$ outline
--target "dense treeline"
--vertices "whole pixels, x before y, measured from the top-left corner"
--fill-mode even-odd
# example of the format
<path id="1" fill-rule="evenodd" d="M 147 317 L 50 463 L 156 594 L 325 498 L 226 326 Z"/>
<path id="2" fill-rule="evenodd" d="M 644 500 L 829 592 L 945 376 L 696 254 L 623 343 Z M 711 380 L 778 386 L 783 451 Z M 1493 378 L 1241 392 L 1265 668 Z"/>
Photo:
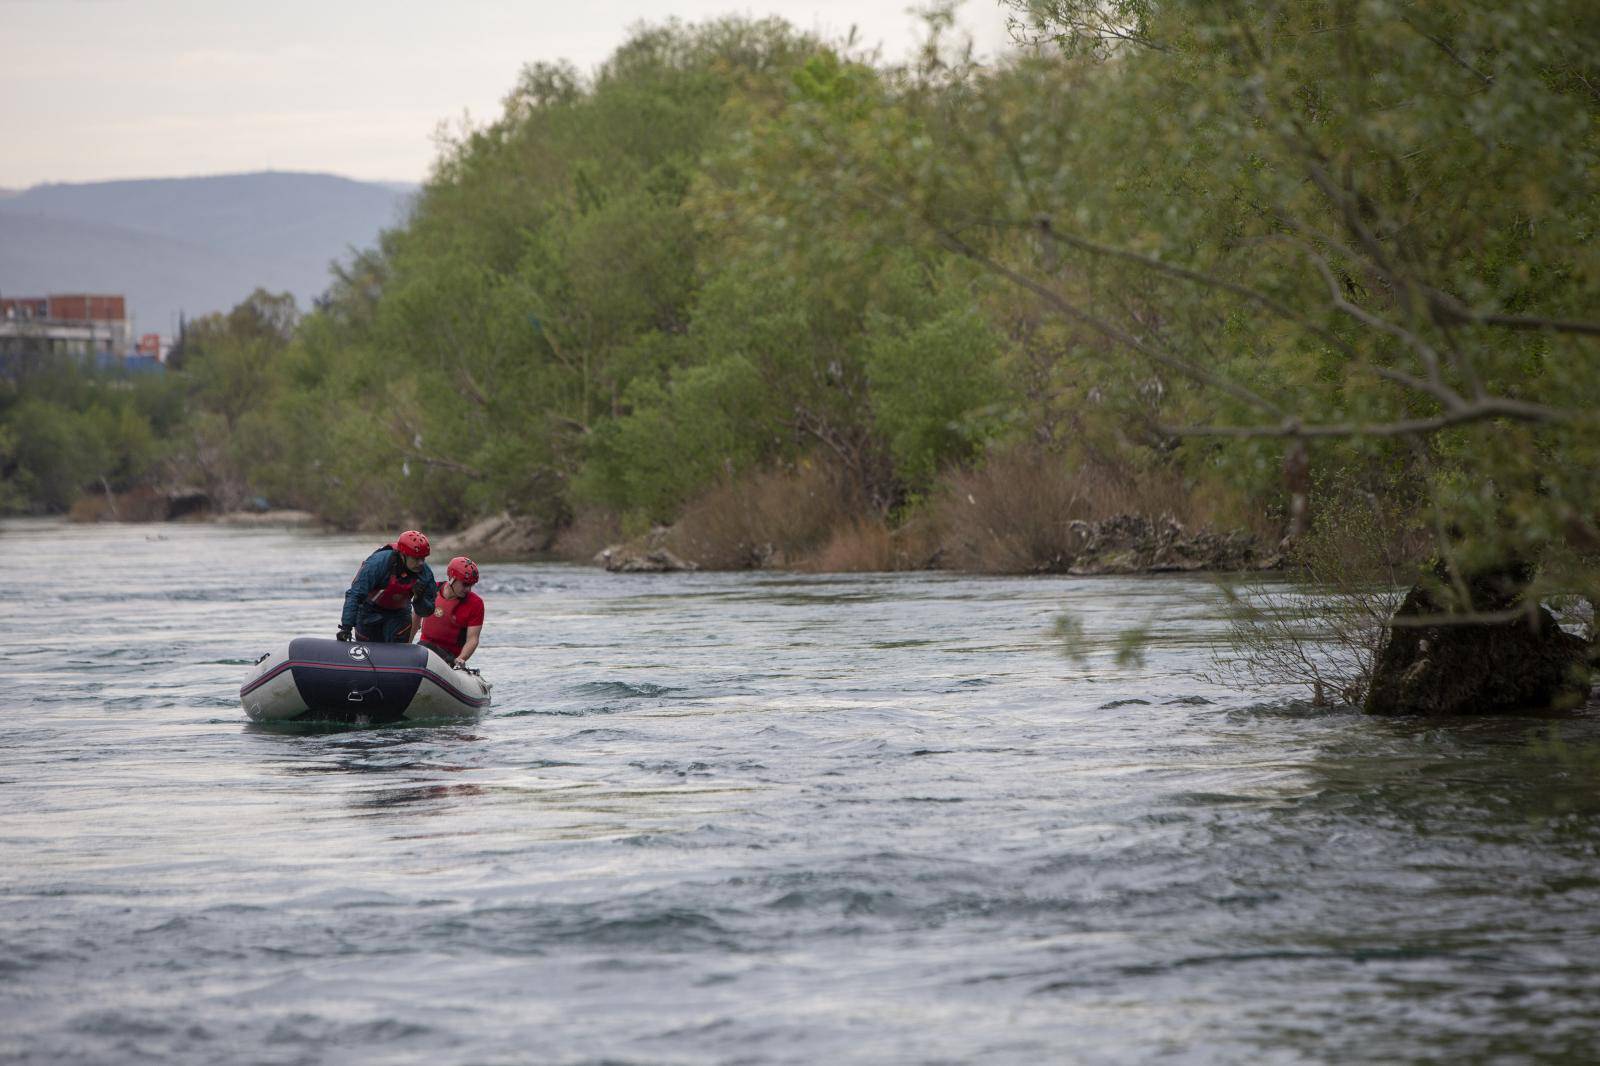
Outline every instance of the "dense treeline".
<path id="1" fill-rule="evenodd" d="M 1419 542 L 1439 533 L 1463 551 L 1541 558 L 1553 586 L 1588 589 L 1595 547 L 1597 347 L 1600 8 L 1581 0 L 1519 4 L 1345 0 L 1227 7 L 1187 0 L 1011 0 L 1024 49 L 1001 65 L 979 66 L 947 40 L 948 14 L 934 13 L 921 57 L 898 69 L 766 20 L 642 29 L 590 78 L 560 65 L 527 68 L 498 119 L 447 144 L 407 224 L 338 268 L 331 290 L 303 319 L 265 292 L 189 330 L 183 371 L 164 384 L 12 383 L 2 402 L 7 507 L 64 507 L 78 490 L 116 490 L 162 470 L 232 502 L 257 495 L 350 525 L 451 527 L 505 508 L 566 531 L 574 553 L 610 536 L 677 521 L 681 546 L 713 564 L 809 559 L 814 565 L 985 565 L 1029 570 L 1062 558 L 1068 519 L 1166 510 L 1191 523 L 1251 527 L 1268 542 L 1324 513 L 1383 504 Z"/>

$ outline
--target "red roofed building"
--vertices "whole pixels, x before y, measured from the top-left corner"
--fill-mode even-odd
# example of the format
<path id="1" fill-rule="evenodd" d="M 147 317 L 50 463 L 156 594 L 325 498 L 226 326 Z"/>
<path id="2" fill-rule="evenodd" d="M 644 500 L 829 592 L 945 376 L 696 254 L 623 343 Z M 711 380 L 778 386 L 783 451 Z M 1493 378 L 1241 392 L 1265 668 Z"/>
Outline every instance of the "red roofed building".
<path id="1" fill-rule="evenodd" d="M 133 347 L 133 327 L 126 315 L 125 298 L 121 295 L 91 294 L 53 294 L 43 297 L 0 297 L 0 354 L 9 363 L 24 357 L 58 355 L 93 358 L 122 357 Z"/>

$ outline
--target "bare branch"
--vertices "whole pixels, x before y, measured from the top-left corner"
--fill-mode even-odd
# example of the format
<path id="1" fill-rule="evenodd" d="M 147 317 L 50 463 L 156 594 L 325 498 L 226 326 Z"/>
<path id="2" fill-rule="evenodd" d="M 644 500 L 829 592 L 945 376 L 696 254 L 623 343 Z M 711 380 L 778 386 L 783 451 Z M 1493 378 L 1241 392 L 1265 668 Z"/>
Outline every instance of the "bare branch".
<path id="1" fill-rule="evenodd" d="M 1473 66 L 1442 39 L 1424 30 L 1409 18 L 1402 18 L 1403 23 L 1436 46 L 1460 66 L 1475 76 L 1486 86 L 1492 86 L 1495 80 L 1493 76 L 1482 72 Z"/>
<path id="2" fill-rule="evenodd" d="M 1078 236 L 1056 230 L 1048 216 L 1040 216 L 1032 225 L 1050 239 L 1093 253 L 1134 262 L 1156 271 L 1208 286 L 1228 291 L 1257 303 L 1283 318 L 1293 322 L 1336 347 L 1352 358 L 1356 358 L 1356 353 L 1347 343 L 1327 329 L 1309 321 L 1293 309 L 1270 295 L 1232 281 L 1167 263 L 1156 257 L 1099 244 Z"/>
<path id="3" fill-rule="evenodd" d="M 1058 311 L 1157 363 L 1200 383 L 1216 388 L 1251 406 L 1282 418 L 1285 413 L 1282 408 L 1248 389 L 1209 373 L 1185 359 L 1157 350 L 1126 331 L 1078 307 L 1051 289 L 993 260 L 948 231 L 938 229 L 937 236 L 948 249 L 966 257 L 1045 300 Z"/>
<path id="4" fill-rule="evenodd" d="M 1079 39 L 1093 39 L 1096 49 L 1109 54 L 1110 42 L 1122 42 L 1164 53 L 1171 52 L 1171 47 L 1146 36 L 1135 26 L 1120 26 L 1103 15 L 1097 19 L 1062 17 L 1063 30 L 1048 33 L 1040 23 L 1013 16 L 1007 17 L 1007 27 L 1013 40 L 1020 44 L 1036 45 L 1048 40 L 1067 50 Z M 1025 7 L 1025 3 L 1012 5 Z"/>
<path id="5" fill-rule="evenodd" d="M 1524 620 L 1533 624 L 1538 617 L 1537 604 L 1528 602 L 1498 611 L 1467 611 L 1445 614 L 1415 615 L 1394 615 L 1388 620 L 1388 625 L 1395 628 L 1429 628 L 1459 626 L 1495 625 Z"/>
<path id="6" fill-rule="evenodd" d="M 1518 330 L 1546 330 L 1554 332 L 1594 336 L 1600 336 L 1600 323 L 1583 321 L 1554 319 L 1542 317 L 1495 314 L 1479 314 L 1468 311 L 1468 321 L 1483 324 Z"/>
<path id="7" fill-rule="evenodd" d="M 1560 319 L 1538 316 L 1507 315 L 1474 311 L 1454 296 L 1431 285 L 1422 284 L 1432 318 L 1441 325 L 1490 325 L 1522 330 L 1542 330 L 1600 337 L 1600 322 Z M 1279 209 L 1264 210 L 1276 223 L 1299 233 L 1308 240 L 1315 240 L 1351 260 L 1366 260 L 1366 256 L 1353 250 L 1326 233 L 1309 226 Z M 1379 266 L 1379 272 L 1392 284 L 1397 284 L 1385 267 Z M 1276 235 L 1269 235 L 1266 239 L 1275 239 Z"/>
<path id="8" fill-rule="evenodd" d="M 1466 382 L 1474 399 L 1481 400 L 1487 398 L 1488 393 L 1471 355 L 1463 350 L 1457 341 L 1454 329 L 1448 324 L 1441 323 L 1440 327 L 1447 341 L 1447 349 L 1454 367 Z"/>
<path id="9" fill-rule="evenodd" d="M 1346 229 L 1354 235 L 1368 258 L 1390 284 L 1401 290 L 1409 289 L 1410 281 L 1395 268 L 1378 237 L 1370 230 L 1360 217 L 1361 203 L 1357 195 L 1334 180 L 1327 170 L 1328 158 L 1317 146 L 1314 140 L 1298 119 L 1291 119 L 1288 124 L 1296 136 L 1282 135 L 1287 147 L 1301 155 L 1309 177 L 1323 195 L 1338 208 Z"/>
<path id="10" fill-rule="evenodd" d="M 1430 345 L 1414 332 L 1371 313 L 1346 299 L 1326 259 L 1314 248 L 1302 240 L 1281 235 L 1279 239 L 1287 241 L 1304 253 L 1323 279 L 1328 289 L 1330 301 L 1335 308 L 1366 325 L 1395 337 L 1419 355 L 1429 375 L 1427 383 L 1414 379 L 1416 386 L 1435 396 L 1451 408 L 1459 408 L 1464 402 L 1458 394 L 1444 385 L 1439 373 L 1439 356 Z"/>
<path id="11" fill-rule="evenodd" d="M 483 478 L 482 472 L 476 468 L 454 461 L 417 452 L 404 453 L 404 458 L 415 461 L 427 466 L 449 470 L 474 478 Z"/>
<path id="12" fill-rule="evenodd" d="M 1577 417 L 1574 413 L 1542 405 L 1507 399 L 1493 399 L 1464 405 L 1456 410 L 1430 418 L 1414 419 L 1375 423 L 1346 423 L 1304 424 L 1293 418 L 1277 426 L 1161 427 L 1163 432 L 1180 437 L 1276 438 L 1317 437 L 1324 438 L 1368 436 L 1375 437 L 1393 437 L 1432 434 L 1449 428 L 1500 418 L 1538 424 L 1551 424 L 1572 421 Z"/>
<path id="13" fill-rule="evenodd" d="M 1593 336 L 1600 336 L 1600 323 L 1538 316 L 1509 315 L 1477 312 L 1442 290 L 1400 273 L 1385 253 L 1381 242 L 1361 220 L 1356 195 L 1333 182 L 1323 165 L 1326 161 L 1299 124 L 1293 125 L 1303 142 L 1299 146 L 1289 143 L 1304 154 L 1308 174 L 1320 190 L 1340 208 L 1345 224 L 1365 251 L 1365 255 L 1386 279 L 1399 290 L 1419 292 L 1425 300 L 1431 316 L 1435 321 L 1498 326 L 1509 329 L 1538 330 Z"/>

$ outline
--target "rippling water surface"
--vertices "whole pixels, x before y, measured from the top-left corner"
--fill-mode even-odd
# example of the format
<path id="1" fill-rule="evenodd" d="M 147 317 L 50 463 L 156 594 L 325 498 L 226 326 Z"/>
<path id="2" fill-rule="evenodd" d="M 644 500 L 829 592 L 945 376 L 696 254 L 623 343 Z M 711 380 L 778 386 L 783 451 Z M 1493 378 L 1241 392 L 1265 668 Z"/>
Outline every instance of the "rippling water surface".
<path id="1" fill-rule="evenodd" d="M 555 565 L 485 566 L 488 616 L 479 664 L 495 684 L 493 709 L 475 724 L 287 733 L 246 724 L 235 693 L 252 660 L 292 634 L 333 635 L 343 588 L 373 539 L 191 526 L 83 527 L 10 522 L 0 532 L 14 584 L 0 639 L 0 1061 L 51 1063 L 844 1063 L 1592 1061 L 1600 1044 L 1600 786 L 1570 757 L 1600 740 L 1593 712 L 1557 724 L 1501 719 L 1444 727 L 1297 708 L 1282 692 L 1234 692 L 1201 679 L 1221 608 L 1210 584 L 1193 578 L 1001 579 L 952 576 L 618 575 Z M 1083 664 L 1063 659 L 1046 634 L 1064 607 L 1099 641 Z M 1135 669 L 1114 664 L 1114 632 L 1133 623 L 1154 626 L 1152 653 Z M 1558 728 L 1567 753 L 1539 744 Z"/>

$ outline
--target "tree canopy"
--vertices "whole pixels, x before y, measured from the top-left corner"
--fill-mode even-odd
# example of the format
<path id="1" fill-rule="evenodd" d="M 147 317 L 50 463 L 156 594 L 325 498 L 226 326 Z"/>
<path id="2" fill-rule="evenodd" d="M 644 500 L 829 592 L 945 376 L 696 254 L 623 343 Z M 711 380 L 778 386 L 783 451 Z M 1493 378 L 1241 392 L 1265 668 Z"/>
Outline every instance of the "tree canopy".
<path id="1" fill-rule="evenodd" d="M 977 64 L 935 8 L 921 54 L 901 67 L 767 19 L 644 26 L 591 76 L 557 63 L 526 68 L 495 120 L 449 138 L 407 222 L 337 267 L 330 289 L 304 317 L 264 292 L 190 329 L 180 390 L 190 403 L 185 441 L 130 449 L 148 458 L 120 467 L 78 440 L 110 440 L 48 424 L 41 403 L 166 440 L 163 408 L 120 423 L 123 401 L 12 388 L 1 411 L 9 506 L 59 507 L 101 478 L 114 487 L 172 463 L 229 494 L 261 493 L 345 524 L 458 524 L 505 508 L 559 526 L 595 508 L 634 528 L 671 521 L 708 493 L 761 472 L 824 468 L 864 518 L 909 523 L 981 472 L 1044 468 L 1176 492 L 1216 521 L 1297 532 L 1315 518 L 1316 486 L 1337 486 L 1337 506 L 1379 497 L 1404 501 L 1412 525 L 1446 552 L 1539 559 L 1552 588 L 1592 587 L 1600 384 L 1596 175 L 1600 173 L 1600 9 L 1579 0 L 1504 5 L 1483 0 L 1306 0 L 1220 5 L 1193 0 L 1006 0 L 1021 46 L 1000 63 Z"/>

